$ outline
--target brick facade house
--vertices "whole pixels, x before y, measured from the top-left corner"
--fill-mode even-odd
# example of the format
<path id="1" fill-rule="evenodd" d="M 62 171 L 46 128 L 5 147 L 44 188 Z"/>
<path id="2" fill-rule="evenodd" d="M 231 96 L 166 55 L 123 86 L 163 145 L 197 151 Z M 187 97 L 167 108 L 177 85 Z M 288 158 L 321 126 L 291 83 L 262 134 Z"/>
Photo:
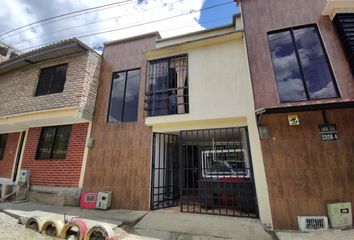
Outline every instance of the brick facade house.
<path id="1" fill-rule="evenodd" d="M 0 178 L 16 181 L 17 175 L 20 169 L 30 170 L 31 198 L 35 200 L 47 200 L 52 203 L 77 205 L 81 190 L 86 159 L 88 149 L 86 145 L 90 134 L 91 124 L 96 96 L 101 60 L 100 55 L 76 39 L 70 39 L 16 56 L 0 63 Z"/>

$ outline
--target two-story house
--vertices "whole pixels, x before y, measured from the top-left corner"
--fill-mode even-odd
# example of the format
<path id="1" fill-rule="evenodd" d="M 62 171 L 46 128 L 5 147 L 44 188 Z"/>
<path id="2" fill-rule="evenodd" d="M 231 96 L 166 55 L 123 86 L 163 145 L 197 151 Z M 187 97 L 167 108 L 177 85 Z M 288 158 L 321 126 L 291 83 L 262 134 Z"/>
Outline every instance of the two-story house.
<path id="1" fill-rule="evenodd" d="M 30 180 L 31 190 L 30 199 L 59 204 L 77 204 L 80 194 L 88 149 L 86 145 L 91 129 L 91 123 L 96 96 L 101 59 L 100 55 L 75 38 L 60 42 L 10 58 L 0 64 L 0 178 L 14 182 L 20 169 L 30 170 Z"/>
<path id="2" fill-rule="evenodd" d="M 336 202 L 354 202 L 354 167 L 353 163 L 354 151 L 354 105 L 353 52 L 353 41 L 349 33 L 353 31 L 354 7 L 353 1 L 319 0 L 241 0 L 241 10 L 244 22 L 246 40 L 257 119 L 268 186 L 273 225 L 277 229 L 294 229 L 298 227 L 297 216 L 327 216 L 327 203 Z"/>
<path id="3" fill-rule="evenodd" d="M 84 191 L 113 191 L 112 207 L 130 209 L 157 209 L 177 206 L 180 211 L 187 212 L 259 218 L 266 224 L 271 224 L 269 199 L 254 110 L 252 90 L 244 41 L 241 17 L 237 15 L 231 25 L 160 40 L 158 33 L 154 33 L 117 41 L 105 44 L 102 68 L 93 123 L 92 136 L 95 145 L 89 152 L 84 183 Z"/>

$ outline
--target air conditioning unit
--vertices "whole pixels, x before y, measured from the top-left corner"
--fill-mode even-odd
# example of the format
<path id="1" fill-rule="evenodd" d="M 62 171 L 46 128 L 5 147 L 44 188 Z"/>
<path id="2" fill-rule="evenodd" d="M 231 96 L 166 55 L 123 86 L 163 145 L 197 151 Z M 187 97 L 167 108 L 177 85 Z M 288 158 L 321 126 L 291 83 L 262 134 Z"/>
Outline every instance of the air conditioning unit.
<path id="1" fill-rule="evenodd" d="M 303 232 L 315 231 L 322 230 L 327 230 L 328 228 L 328 218 L 325 216 L 298 216 L 298 225 L 299 229 Z"/>
<path id="2" fill-rule="evenodd" d="M 98 192 L 97 200 L 96 205 L 96 209 L 103 209 L 105 210 L 110 208 L 111 206 L 112 192 L 108 191 L 106 192 Z"/>
<path id="3" fill-rule="evenodd" d="M 352 213 L 351 202 L 343 202 L 341 203 L 333 203 L 327 204 L 328 214 L 330 222 L 332 228 L 341 229 L 351 228 L 352 226 Z"/>
<path id="4" fill-rule="evenodd" d="M 30 171 L 28 170 L 21 170 L 19 171 L 18 180 L 18 184 L 22 185 L 26 184 L 29 179 L 30 175 Z"/>

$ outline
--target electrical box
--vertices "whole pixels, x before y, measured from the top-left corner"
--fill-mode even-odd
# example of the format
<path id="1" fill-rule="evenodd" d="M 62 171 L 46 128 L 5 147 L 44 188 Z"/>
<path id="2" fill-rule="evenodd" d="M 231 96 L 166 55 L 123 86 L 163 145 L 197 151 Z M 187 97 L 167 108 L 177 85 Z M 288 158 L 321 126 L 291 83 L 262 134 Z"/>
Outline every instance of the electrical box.
<path id="1" fill-rule="evenodd" d="M 82 193 L 81 195 L 80 208 L 89 209 L 94 209 L 96 207 L 97 199 L 97 193 L 91 192 L 85 192 L 87 193 Z"/>
<path id="2" fill-rule="evenodd" d="M 341 229 L 351 228 L 352 226 L 352 213 L 351 202 L 345 202 L 341 203 L 333 203 L 327 204 L 328 214 L 330 222 L 330 224 L 332 228 Z"/>
<path id="3" fill-rule="evenodd" d="M 111 206 L 112 192 L 108 191 L 106 192 L 99 192 L 97 196 L 96 209 L 103 209 L 105 210 L 110 208 Z"/>
<path id="4" fill-rule="evenodd" d="M 28 170 L 21 170 L 19 171 L 18 180 L 18 184 L 22 185 L 26 184 L 29 179 L 30 175 L 30 171 Z"/>

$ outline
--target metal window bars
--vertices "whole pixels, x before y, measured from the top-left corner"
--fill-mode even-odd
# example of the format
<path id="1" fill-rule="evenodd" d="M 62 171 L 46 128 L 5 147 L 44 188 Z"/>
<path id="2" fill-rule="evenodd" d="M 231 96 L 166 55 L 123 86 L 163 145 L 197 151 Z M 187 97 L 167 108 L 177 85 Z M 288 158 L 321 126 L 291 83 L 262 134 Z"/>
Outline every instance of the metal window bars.
<path id="1" fill-rule="evenodd" d="M 156 116 L 176 114 L 183 114 L 189 112 L 188 74 L 188 59 L 186 55 L 180 56 L 150 61 L 149 64 L 149 69 L 147 78 L 148 82 L 146 86 L 145 97 L 145 106 L 144 108 L 146 116 Z"/>

